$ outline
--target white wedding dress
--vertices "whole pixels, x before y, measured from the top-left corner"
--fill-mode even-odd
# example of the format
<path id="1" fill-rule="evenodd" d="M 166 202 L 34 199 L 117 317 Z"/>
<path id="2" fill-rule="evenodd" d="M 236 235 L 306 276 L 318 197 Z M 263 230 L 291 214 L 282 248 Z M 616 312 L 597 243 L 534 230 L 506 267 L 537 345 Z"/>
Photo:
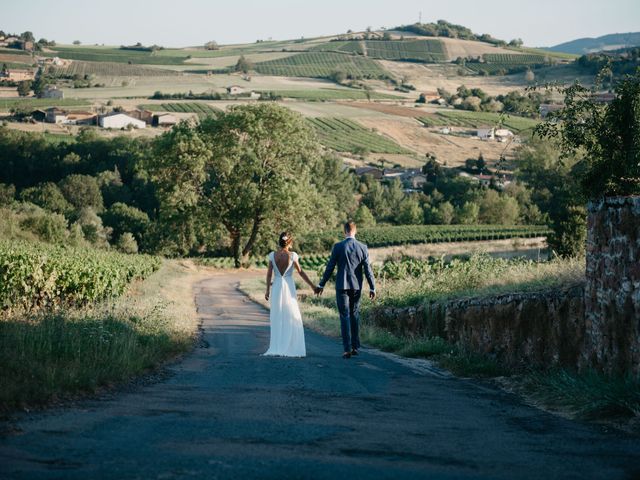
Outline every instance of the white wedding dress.
<path id="1" fill-rule="evenodd" d="M 282 275 L 278 269 L 274 256 L 274 252 L 271 252 L 268 257 L 273 269 L 274 280 L 272 285 L 270 301 L 271 306 L 270 313 L 270 345 L 268 350 L 264 355 L 271 356 L 306 357 L 306 350 L 303 325 L 296 294 L 296 288 L 293 277 L 294 263 L 298 261 L 298 256 L 295 252 L 291 253 L 287 267 Z"/>

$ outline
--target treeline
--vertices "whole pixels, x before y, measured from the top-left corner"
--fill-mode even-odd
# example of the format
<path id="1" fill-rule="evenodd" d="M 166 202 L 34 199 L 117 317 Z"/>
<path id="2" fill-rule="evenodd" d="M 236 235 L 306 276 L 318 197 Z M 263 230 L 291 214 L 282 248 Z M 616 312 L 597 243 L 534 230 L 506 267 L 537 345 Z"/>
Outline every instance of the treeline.
<path id="1" fill-rule="evenodd" d="M 596 74 L 604 69 L 607 74 L 619 76 L 629 74 L 634 74 L 636 70 L 640 65 L 640 47 L 636 47 L 613 52 L 602 52 L 583 55 L 576 60 L 576 64 L 585 71 L 590 74 Z"/>
<path id="2" fill-rule="evenodd" d="M 416 23 L 411 25 L 399 26 L 392 30 L 403 31 L 425 36 L 436 37 L 441 37 L 456 38 L 486 42 L 498 46 L 522 46 L 522 40 L 518 39 L 511 40 L 509 43 L 503 40 L 497 39 L 488 34 L 483 34 L 479 35 L 474 33 L 467 27 L 450 23 L 445 20 L 439 20 L 434 23 Z"/>

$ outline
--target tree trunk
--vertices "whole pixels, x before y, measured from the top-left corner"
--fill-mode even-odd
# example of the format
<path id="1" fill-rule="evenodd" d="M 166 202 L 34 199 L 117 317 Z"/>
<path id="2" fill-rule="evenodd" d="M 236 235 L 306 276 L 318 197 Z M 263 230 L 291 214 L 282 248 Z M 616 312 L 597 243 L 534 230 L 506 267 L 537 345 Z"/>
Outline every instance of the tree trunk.
<path id="1" fill-rule="evenodd" d="M 261 215 L 261 210 L 255 213 L 252 229 L 246 244 L 242 252 L 243 257 L 248 257 L 254 245 L 258 235 L 260 227 L 262 223 L 263 219 Z"/>
<path id="2" fill-rule="evenodd" d="M 240 268 L 241 264 L 240 239 L 240 232 L 236 231 L 231 232 L 231 237 L 232 253 L 234 260 L 234 264 L 235 268 Z"/>

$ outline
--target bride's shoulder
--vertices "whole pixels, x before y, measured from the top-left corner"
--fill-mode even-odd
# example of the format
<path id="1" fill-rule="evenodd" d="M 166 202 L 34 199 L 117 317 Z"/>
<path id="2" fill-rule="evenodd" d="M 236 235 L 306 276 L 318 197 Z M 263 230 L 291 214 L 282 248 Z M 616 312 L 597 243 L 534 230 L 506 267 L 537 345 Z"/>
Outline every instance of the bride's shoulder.
<path id="1" fill-rule="evenodd" d="M 296 261 L 299 259 L 299 256 L 297 252 L 291 252 L 293 260 Z"/>

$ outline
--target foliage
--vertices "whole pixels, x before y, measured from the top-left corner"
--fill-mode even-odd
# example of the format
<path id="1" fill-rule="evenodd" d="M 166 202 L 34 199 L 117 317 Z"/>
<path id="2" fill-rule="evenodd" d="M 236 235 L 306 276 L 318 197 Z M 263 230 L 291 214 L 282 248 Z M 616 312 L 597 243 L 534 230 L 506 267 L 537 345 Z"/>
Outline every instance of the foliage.
<path id="1" fill-rule="evenodd" d="M 181 113 L 197 113 L 199 117 L 214 116 L 218 114 L 221 110 L 205 103 L 193 102 L 177 102 L 173 103 L 151 104 L 140 105 L 141 108 L 153 111 L 157 111 Z"/>
<path id="2" fill-rule="evenodd" d="M 42 308 L 60 305 L 80 305 L 106 298 L 118 296 L 122 293 L 130 281 L 136 278 L 144 278 L 157 269 L 161 263 L 158 258 L 141 255 L 131 256 L 101 251 L 88 248 L 73 248 L 33 243 L 0 241 L 0 307 L 4 309 L 33 311 Z"/>
<path id="3" fill-rule="evenodd" d="M 488 112 L 466 112 L 446 110 L 444 111 L 438 111 L 432 115 L 420 117 L 419 119 L 425 126 L 456 126 L 473 128 L 502 126 L 510 129 L 517 133 L 532 129 L 539 123 L 538 121 L 510 114 L 503 114 Z"/>
<path id="4" fill-rule="evenodd" d="M 537 128 L 537 133 L 543 136 L 557 139 L 564 157 L 579 154 L 584 160 L 582 179 L 582 192 L 588 198 L 594 198 L 606 195 L 631 195 L 640 193 L 640 69 L 632 76 L 626 76 L 615 87 L 615 98 L 608 104 L 598 102 L 596 87 L 590 89 L 577 83 L 565 88 L 558 89 L 564 96 L 564 109 L 549 113 L 548 120 Z"/>

